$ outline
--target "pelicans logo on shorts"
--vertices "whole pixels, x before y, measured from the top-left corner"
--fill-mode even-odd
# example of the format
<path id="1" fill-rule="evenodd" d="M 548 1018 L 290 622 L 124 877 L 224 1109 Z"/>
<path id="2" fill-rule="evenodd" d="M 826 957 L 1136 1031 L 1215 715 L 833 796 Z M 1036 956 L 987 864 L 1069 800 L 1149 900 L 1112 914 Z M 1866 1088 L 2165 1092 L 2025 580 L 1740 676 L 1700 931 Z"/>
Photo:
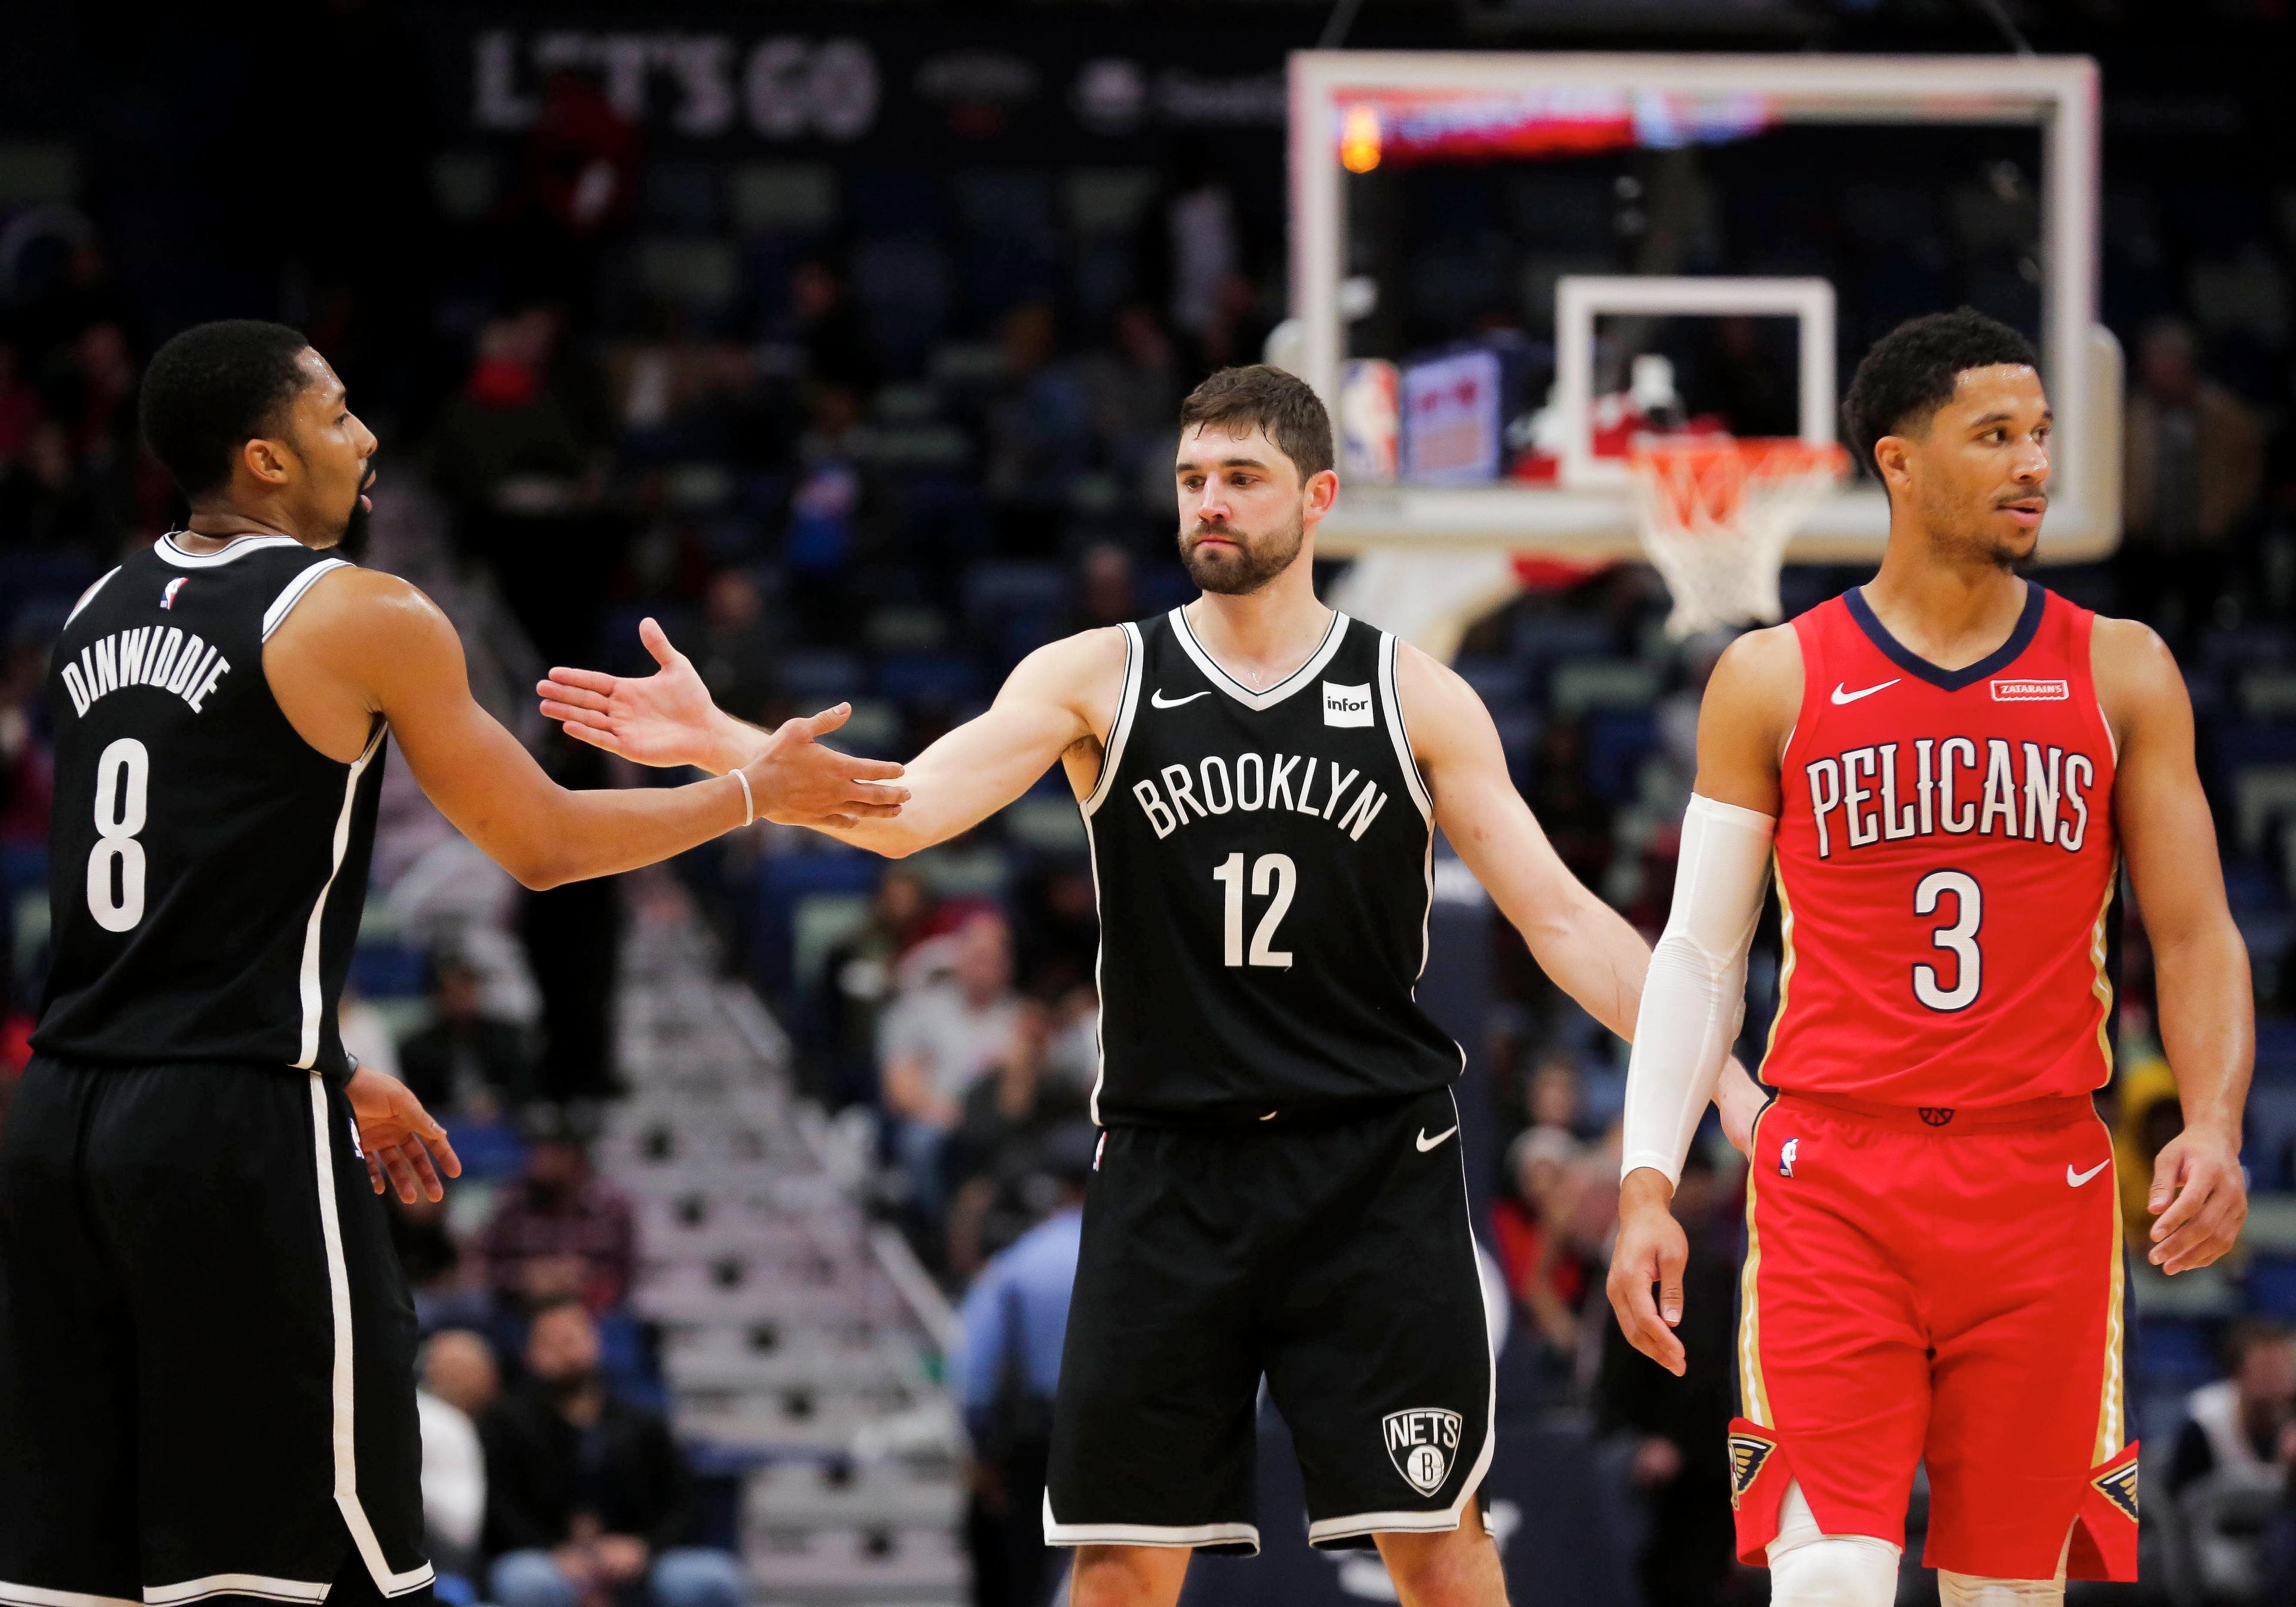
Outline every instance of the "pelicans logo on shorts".
<path id="1" fill-rule="evenodd" d="M 1382 1420 L 1385 1442 L 1390 1459 L 1402 1477 L 1423 1495 L 1432 1495 L 1444 1484 L 1457 1452 L 1463 1423 L 1461 1414 L 1443 1409 L 1422 1408 L 1389 1413 Z"/>
<path id="2" fill-rule="evenodd" d="M 1754 1483 L 1765 1464 L 1776 1448 L 1775 1442 L 1750 1433 L 1736 1432 L 1730 1435 L 1727 1442 L 1731 1476 L 1731 1498 L 1734 1510 Z"/>
<path id="3" fill-rule="evenodd" d="M 2133 1522 L 2138 1521 L 2138 1464 L 2133 1459 L 2095 1478 L 2092 1484 Z"/>

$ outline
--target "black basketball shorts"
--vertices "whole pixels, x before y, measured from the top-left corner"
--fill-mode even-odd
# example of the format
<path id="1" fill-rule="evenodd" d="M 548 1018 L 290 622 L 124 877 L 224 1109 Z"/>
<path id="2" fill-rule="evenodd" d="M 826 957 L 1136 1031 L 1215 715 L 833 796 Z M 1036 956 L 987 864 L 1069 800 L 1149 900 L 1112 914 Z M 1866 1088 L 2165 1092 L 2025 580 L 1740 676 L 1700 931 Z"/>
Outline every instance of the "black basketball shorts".
<path id="1" fill-rule="evenodd" d="M 211 1063 L 98 1068 L 35 1056 L 0 1131 L 0 1607 L 175 1607 L 221 1598 L 317 1603 L 340 1577 L 355 1583 L 334 1597 L 427 1598 L 433 1572 L 422 1554 L 419 1431 L 414 1390 L 415 1320 L 342 1090 L 306 1071 Z"/>
<path id="2" fill-rule="evenodd" d="M 1184 1546 L 1217 1553 L 1256 1553 L 1256 1409 L 1263 1374 L 1300 1459 L 1312 1545 L 1360 1549 L 1378 1533 L 1453 1530 L 1491 1459 L 1494 1370 L 1453 1098 L 1440 1090 L 1335 1119 L 1188 1128 L 1119 1127 L 1108 1131 L 1088 1191 L 1055 1408 L 1044 1523 L 1049 1544 Z"/>

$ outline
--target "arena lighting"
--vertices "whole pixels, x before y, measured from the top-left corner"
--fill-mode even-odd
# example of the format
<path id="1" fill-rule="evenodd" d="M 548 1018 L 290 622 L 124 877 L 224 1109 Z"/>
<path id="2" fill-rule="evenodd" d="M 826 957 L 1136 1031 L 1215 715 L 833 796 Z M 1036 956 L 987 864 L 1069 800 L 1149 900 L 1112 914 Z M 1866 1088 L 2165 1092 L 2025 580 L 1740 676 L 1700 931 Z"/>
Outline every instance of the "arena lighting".
<path id="1" fill-rule="evenodd" d="M 1779 118 L 1775 97 L 1759 94 L 1689 94 L 1647 88 L 1566 86 L 1493 94 L 1465 91 L 1383 92 L 1341 97 L 1341 163 L 1349 172 L 1363 174 L 1382 164 L 1583 154 L 1621 148 L 1670 149 L 1744 138 L 1775 126 Z"/>

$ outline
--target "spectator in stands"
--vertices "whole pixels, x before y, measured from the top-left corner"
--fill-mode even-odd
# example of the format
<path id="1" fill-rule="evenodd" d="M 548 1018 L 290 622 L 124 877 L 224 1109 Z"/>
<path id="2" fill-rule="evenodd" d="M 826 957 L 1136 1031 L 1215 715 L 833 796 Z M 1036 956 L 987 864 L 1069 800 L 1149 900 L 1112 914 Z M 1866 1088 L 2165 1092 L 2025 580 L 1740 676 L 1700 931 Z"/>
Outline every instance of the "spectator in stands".
<path id="1" fill-rule="evenodd" d="M 1122 625 L 1139 618 L 1140 609 L 1132 556 L 1123 547 L 1103 541 L 1086 548 L 1078 566 L 1076 617 L 1073 628 L 1078 630 Z M 1159 464 L 1159 488 L 1168 497 L 1170 490 L 1160 482 L 1170 476 L 1170 465 L 1167 463 Z"/>
<path id="2" fill-rule="evenodd" d="M 882 869 L 863 922 L 828 951 L 821 970 L 820 1015 L 826 1052 L 825 1075 L 816 1075 L 809 1091 L 833 1111 L 869 1098 L 879 1044 L 881 1018 L 896 993 L 897 969 L 901 960 L 928 931 L 933 916 L 933 898 L 928 885 L 913 869 L 896 864 Z"/>
<path id="3" fill-rule="evenodd" d="M 1029 301 L 1013 309 L 1003 320 L 998 334 L 1005 371 L 987 405 L 987 488 L 1006 516 L 1005 541 L 1011 550 L 1046 550 L 1051 546 L 1055 525 L 1079 476 L 1090 469 L 1094 452 L 1089 400 L 1078 366 L 1059 355 L 1057 316 L 1049 301 Z"/>
<path id="4" fill-rule="evenodd" d="M 882 1095 L 916 1209 L 929 1226 L 942 1221 L 947 1195 L 947 1148 L 971 1087 L 1001 1062 L 1012 1042 L 1018 1004 L 1011 988 L 1010 931 L 1002 914 L 982 910 L 969 918 L 949 939 L 950 975 L 898 999 L 884 1017 L 882 1034 Z"/>
<path id="5" fill-rule="evenodd" d="M 1553 1357 L 1569 1357 L 1578 1343 L 1578 1315 L 1589 1287 L 1587 1266 L 1571 1249 L 1568 1232 L 1585 1152 L 1563 1127 L 1534 1127 L 1517 1138 L 1507 1157 L 1507 1190 L 1494 1207 L 1494 1226 L 1497 1253 L 1510 1291 Z"/>
<path id="6" fill-rule="evenodd" d="M 2262 431 L 2251 409 L 2228 389 L 2202 374 L 2193 330 L 2180 319 L 2164 318 L 2147 327 L 2139 344 L 2136 387 L 2126 404 L 2122 571 L 2128 588 L 2123 606 L 2156 615 L 2164 603 L 2177 611 L 2171 628 L 2188 631 L 2206 623 L 2232 576 L 2232 539 L 2253 512 L 2260 495 L 2264 462 Z"/>
<path id="7" fill-rule="evenodd" d="M 2265 1575 L 2264 1537 L 2288 1505 L 2296 1445 L 2296 1333 L 2278 1323 L 2250 1318 L 2234 1324 L 2226 1342 L 2227 1376 L 2192 1392 L 2166 1480 L 2201 1589 L 2210 1600 L 2260 1601 Z"/>
<path id="8" fill-rule="evenodd" d="M 594 1311 L 610 1310 L 627 1298 L 636 1259 L 636 1218 L 630 1203 L 617 1189 L 593 1176 L 586 1144 L 562 1113 L 544 1108 L 521 1177 L 508 1192 L 484 1235 L 489 1283 L 498 1302 L 506 1305 L 578 1298 Z"/>
<path id="9" fill-rule="evenodd" d="M 433 958 L 432 1021 L 399 1044 L 399 1075 L 430 1109 L 488 1122 L 523 1105 L 531 1097 L 532 1058 L 525 1032 L 518 1024 L 485 1013 L 482 980 L 475 969 L 458 955 L 445 952 Z"/>
<path id="10" fill-rule="evenodd" d="M 697 669 L 718 707 L 740 719 L 763 724 L 775 693 L 775 666 L 788 634 L 775 629 L 766 618 L 765 599 L 755 578 L 744 569 L 729 568 L 711 577 L 704 594 L 704 629 L 700 651 L 693 655 Z"/>
<path id="11" fill-rule="evenodd" d="M 1085 1091 L 1060 1075 L 1049 1063 L 1055 1019 L 1054 1010 L 1035 999 L 1021 999 L 1013 1012 L 1011 1043 L 997 1066 L 966 1093 L 950 1148 L 953 1192 L 948 1230 L 948 1265 L 953 1278 L 969 1278 L 986 1255 L 1012 1242 L 1036 1215 L 1026 1197 L 1025 1182 L 1041 1168 L 1046 1144 L 1087 1114 Z"/>
<path id="12" fill-rule="evenodd" d="M 488 1480 L 485 1539 L 492 1556 L 491 1600 L 500 1607 L 593 1607 L 645 1591 L 656 1607 L 746 1607 L 750 1588 L 738 1561 L 727 1553 L 692 1546 L 698 1514 L 692 1475 L 663 1416 L 616 1397 L 603 1380 L 598 1329 L 579 1299 L 562 1297 L 542 1303 L 531 1316 L 525 1383 L 489 1412 L 480 1424 Z"/>
<path id="13" fill-rule="evenodd" d="M 1710 1148 L 1693 1144 L 1685 1160 L 1673 1205 L 1689 1242 L 1684 1321 L 1677 1332 L 1689 1355 L 1688 1371 L 1678 1378 L 1639 1357 L 1614 1324 L 1603 1324 L 1596 1406 L 1602 1431 L 1624 1441 L 1628 1481 L 1644 1508 L 1649 1523 L 1638 1562 L 1644 1601 L 1677 1607 L 1702 1607 L 1720 1600 L 1734 1563 L 1728 1464 L 1713 1450 L 1724 1442 L 1735 1408 L 1734 1358 L 1737 1245 L 1730 1223 L 1734 1203 L 1723 1190 Z"/>
<path id="14" fill-rule="evenodd" d="M 1041 1164 L 1057 1189 L 1046 1219 L 988 1262 L 962 1303 L 960 1341 L 950 1364 L 972 1448 L 968 1467 L 968 1546 L 974 1562 L 975 1607 L 1041 1607 L 1057 1579 L 1043 1539 L 1041 1513 L 1055 1389 L 1079 1243 L 1083 1194 L 1095 1159 L 1097 1136 L 1090 1125 L 1072 1122 L 1046 1142 Z"/>
<path id="15" fill-rule="evenodd" d="M 485 1457 L 476 1424 L 500 1396 L 499 1376 L 491 1348 L 480 1335 L 465 1329 L 450 1329 L 434 1334 L 422 1348 L 417 1399 L 422 1449 L 422 1483 L 427 1550 L 440 1573 L 475 1577 L 487 1497 Z"/>
<path id="16" fill-rule="evenodd" d="M 1162 513 L 1169 511 L 1173 450 L 1179 403 L 1185 389 L 1172 344 L 1152 307 L 1136 301 L 1119 308 L 1111 320 L 1110 342 L 1086 359 L 1081 371 L 1103 463 L 1116 476 L 1122 491 L 1138 505 Z M 1137 617 L 1129 607 L 1088 622 L 1111 625 Z"/>
<path id="17" fill-rule="evenodd" d="M 832 260 L 815 256 L 796 264 L 788 283 L 790 313 L 797 327 L 797 340 L 804 357 L 805 377 L 813 383 L 841 386 L 862 395 L 873 389 L 879 376 L 879 362 L 845 278 Z"/>

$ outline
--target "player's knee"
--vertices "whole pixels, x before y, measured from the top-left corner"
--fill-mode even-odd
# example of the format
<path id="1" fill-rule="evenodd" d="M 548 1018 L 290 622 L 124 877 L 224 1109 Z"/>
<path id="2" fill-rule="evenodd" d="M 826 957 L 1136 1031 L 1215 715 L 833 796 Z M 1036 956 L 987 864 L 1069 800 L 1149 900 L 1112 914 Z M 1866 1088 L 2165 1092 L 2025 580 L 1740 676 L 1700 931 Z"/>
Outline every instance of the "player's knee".
<path id="1" fill-rule="evenodd" d="M 1466 1521 L 1455 1529 L 1427 1534 L 1389 1533 L 1379 1537 L 1380 1552 L 1400 1599 L 1411 1607 L 1479 1607 L 1492 1599 L 1488 1592 L 1497 1574 L 1496 1547 L 1479 1522 Z"/>
<path id="2" fill-rule="evenodd" d="M 1075 1551 L 1070 1597 L 1071 1607 L 1168 1607 L 1177 1600 L 1189 1554 L 1186 1550 L 1131 1546 L 1086 1546 Z"/>
<path id="3" fill-rule="evenodd" d="M 1969 1575 L 1939 1569 L 1937 1575 L 1941 1607 L 2060 1607 L 2064 1599 L 2064 1580 L 2061 1578 L 2046 1579 L 2013 1579 Z"/>
<path id="4" fill-rule="evenodd" d="M 1778 1533 L 1767 1547 L 1773 1607 L 1892 1607 L 1902 1547 L 1874 1537 L 1825 1534 L 1821 1530 L 1799 1481 L 1789 1484 L 1780 1507 Z"/>

